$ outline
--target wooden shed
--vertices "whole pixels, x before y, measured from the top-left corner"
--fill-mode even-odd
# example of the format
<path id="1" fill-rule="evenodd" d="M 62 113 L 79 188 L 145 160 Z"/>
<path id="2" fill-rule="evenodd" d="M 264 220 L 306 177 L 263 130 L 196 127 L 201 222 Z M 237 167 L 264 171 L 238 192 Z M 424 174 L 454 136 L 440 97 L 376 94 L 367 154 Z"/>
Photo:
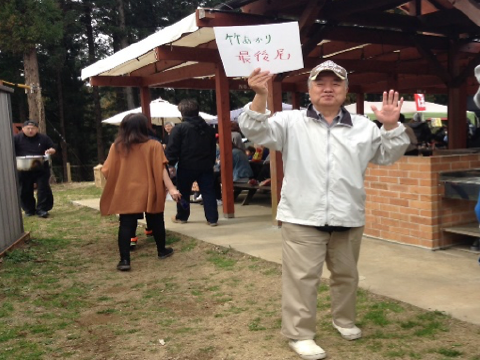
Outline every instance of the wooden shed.
<path id="1" fill-rule="evenodd" d="M 18 182 L 16 168 L 15 154 L 13 142 L 12 117 L 10 94 L 14 91 L 10 88 L 0 85 L 0 162 L 3 166 L 0 176 L 0 255 L 2 255 L 16 244 L 28 238 L 29 234 L 24 232 L 23 222 L 18 191 Z"/>

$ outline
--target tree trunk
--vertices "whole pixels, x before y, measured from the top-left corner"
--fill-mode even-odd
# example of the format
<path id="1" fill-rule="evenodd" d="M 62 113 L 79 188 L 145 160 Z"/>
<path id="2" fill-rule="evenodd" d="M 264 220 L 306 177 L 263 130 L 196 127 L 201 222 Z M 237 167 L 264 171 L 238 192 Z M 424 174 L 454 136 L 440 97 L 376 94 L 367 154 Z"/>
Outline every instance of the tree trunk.
<path id="1" fill-rule="evenodd" d="M 38 64 L 36 49 L 34 48 L 24 53 L 24 61 L 25 83 L 32 88 L 28 93 L 27 97 L 29 110 L 29 119 L 38 121 L 39 125 L 39 132 L 45 134 L 46 130 L 45 115 L 43 102 L 41 92 Z"/>
<path id="2" fill-rule="evenodd" d="M 103 142 L 103 134 L 100 99 L 99 90 L 95 85 L 92 91 L 93 92 L 94 108 L 94 112 L 96 132 L 97 148 L 97 153 L 98 163 L 103 163 L 105 159 L 105 154 Z M 85 3 L 84 12 L 86 28 L 88 46 L 89 62 L 94 63 L 96 59 L 95 54 L 95 46 L 92 23 L 91 8 L 92 5 L 86 1 Z"/>
<path id="3" fill-rule="evenodd" d="M 63 182 L 66 182 L 68 178 L 68 172 L 67 168 L 68 156 L 66 139 L 65 124 L 64 108 L 63 93 L 63 86 L 61 74 L 61 70 L 57 68 L 57 81 L 58 103 L 58 112 L 60 124 L 61 140 L 62 159 L 63 175 Z"/>
<path id="4" fill-rule="evenodd" d="M 119 17 L 119 24 L 121 36 L 120 41 L 120 47 L 121 49 L 125 48 L 129 46 L 127 34 L 123 0 L 117 0 L 117 5 Z M 130 87 L 124 87 L 123 90 L 127 103 L 128 110 L 136 108 L 135 107 L 133 92 L 133 89 Z"/>

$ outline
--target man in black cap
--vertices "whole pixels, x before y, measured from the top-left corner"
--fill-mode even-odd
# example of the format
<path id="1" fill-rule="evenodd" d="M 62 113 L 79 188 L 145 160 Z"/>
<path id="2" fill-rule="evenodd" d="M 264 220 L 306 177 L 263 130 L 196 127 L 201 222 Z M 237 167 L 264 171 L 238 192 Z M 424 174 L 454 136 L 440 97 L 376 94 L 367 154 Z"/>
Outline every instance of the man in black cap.
<path id="1" fill-rule="evenodd" d="M 21 206 L 25 212 L 25 216 L 32 216 L 36 214 L 40 217 L 44 218 L 48 217 L 48 211 L 52 209 L 54 200 L 52 191 L 49 184 L 50 176 L 50 169 L 49 162 L 45 160 L 41 165 L 26 171 L 18 171 L 19 178 Z M 15 135 L 14 140 L 16 156 L 52 155 L 56 152 L 53 141 L 46 135 L 38 133 L 38 123 L 33 120 L 26 120 L 23 125 L 22 130 L 19 134 Z M 34 184 L 37 184 L 37 202 L 35 201 L 34 192 Z"/>
<path id="2" fill-rule="evenodd" d="M 256 143 L 281 152 L 283 157 L 284 177 L 277 212 L 277 220 L 282 221 L 283 250 L 282 255 L 282 334 L 290 340 L 289 345 L 302 359 L 309 360 L 323 359 L 326 355 L 325 351 L 315 343 L 316 326 L 317 292 L 324 263 L 331 272 L 330 283 L 332 326 L 344 339 L 353 340 L 362 337 L 362 332 L 355 324 L 356 293 L 359 279 L 357 265 L 365 222 L 365 202 L 364 175 L 369 163 L 384 165 L 392 164 L 403 155 L 410 142 L 403 125 L 398 121 L 403 100 L 396 91 L 384 92 L 382 109 L 372 108 L 378 120 L 383 124 L 381 129 L 366 117 L 349 113 L 343 106 L 348 90 L 348 75 L 346 69 L 329 60 L 320 64 L 310 72 L 307 82 L 311 104 L 304 110 L 282 111 L 270 116 L 270 111 L 266 109 L 270 72 L 257 69 L 248 77 L 248 85 L 256 93 L 252 103 L 246 105 L 239 119 L 240 128 L 245 136 Z"/>

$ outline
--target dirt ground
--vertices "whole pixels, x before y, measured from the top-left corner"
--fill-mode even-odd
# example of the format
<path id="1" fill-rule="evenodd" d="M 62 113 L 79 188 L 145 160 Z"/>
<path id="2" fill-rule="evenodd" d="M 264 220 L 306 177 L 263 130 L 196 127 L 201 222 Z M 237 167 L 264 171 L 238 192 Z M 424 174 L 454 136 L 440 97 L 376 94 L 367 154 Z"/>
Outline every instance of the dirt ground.
<path id="1" fill-rule="evenodd" d="M 157 260 L 154 241 L 143 235 L 143 228 L 139 227 L 137 233 L 140 237 L 138 247 L 132 254 L 132 272 L 117 272 L 118 253 L 116 238 L 118 223 L 116 217 L 100 217 L 97 211 L 73 206 L 69 200 L 96 195 L 87 184 L 72 189 L 65 185 L 54 186 L 57 204 L 48 219 L 26 218 L 24 227 L 32 233 L 32 240 L 23 251 L 34 252 L 30 261 L 14 264 L 5 260 L 0 269 L 0 302 L 11 304 L 12 311 L 5 316 L 0 315 L 0 347 L 7 349 L 0 359 L 59 359 L 232 360 L 300 359 L 289 347 L 280 333 L 281 319 L 281 266 L 228 249 L 219 247 L 168 231 L 168 241 L 175 250 L 173 257 Z M 409 305 L 360 290 L 358 300 L 358 324 L 363 330 L 364 338 L 351 342 L 343 340 L 330 324 L 328 283 L 319 288 L 317 323 L 317 342 L 327 351 L 328 359 L 341 360 L 414 359 L 457 359 L 480 360 L 479 339 L 480 327 L 456 320 L 437 312 L 428 312 Z M 33 347 L 28 356 L 24 355 L 27 346 Z M 16 336 L 5 336 L 14 332 Z"/>

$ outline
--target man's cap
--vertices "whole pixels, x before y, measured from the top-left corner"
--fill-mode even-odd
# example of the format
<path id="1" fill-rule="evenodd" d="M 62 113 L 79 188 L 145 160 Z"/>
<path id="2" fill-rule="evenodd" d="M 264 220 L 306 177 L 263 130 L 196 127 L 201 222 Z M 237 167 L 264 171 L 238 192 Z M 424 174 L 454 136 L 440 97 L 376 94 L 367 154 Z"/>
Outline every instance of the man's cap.
<path id="1" fill-rule="evenodd" d="M 347 73 L 346 69 L 342 67 L 330 60 L 328 60 L 318 65 L 310 71 L 309 80 L 315 80 L 317 77 L 319 73 L 328 71 L 333 73 L 341 79 L 343 80 L 347 79 Z"/>
<path id="2" fill-rule="evenodd" d="M 38 123 L 36 121 L 32 120 L 28 120 L 24 122 L 23 127 L 29 126 L 33 126 L 38 127 Z"/>

